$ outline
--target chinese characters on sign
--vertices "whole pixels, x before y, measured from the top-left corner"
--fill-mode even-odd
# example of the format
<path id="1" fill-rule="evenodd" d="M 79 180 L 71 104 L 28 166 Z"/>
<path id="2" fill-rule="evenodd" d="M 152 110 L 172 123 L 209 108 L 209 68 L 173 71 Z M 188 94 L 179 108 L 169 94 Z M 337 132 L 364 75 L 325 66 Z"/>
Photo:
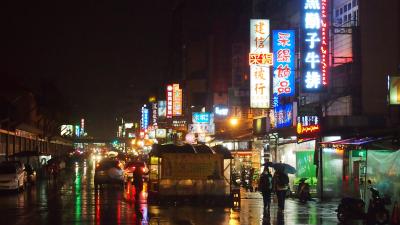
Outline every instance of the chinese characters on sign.
<path id="1" fill-rule="evenodd" d="M 318 116 L 299 116 L 297 120 L 297 134 L 314 134 L 319 132 L 320 130 L 320 124 Z"/>
<path id="2" fill-rule="evenodd" d="M 173 112 L 173 86 L 171 85 L 167 85 L 167 98 L 166 102 L 167 100 L 166 109 L 166 117 L 168 118 L 172 118 Z"/>
<path id="3" fill-rule="evenodd" d="M 266 65 L 271 66 L 273 63 L 273 54 L 271 53 L 258 54 L 254 53 L 250 53 L 249 56 L 249 64 L 251 65 L 255 64 L 260 65 Z"/>
<path id="4" fill-rule="evenodd" d="M 269 20 L 261 19 L 251 19 L 250 22 L 250 52 L 249 56 L 250 70 L 250 104 L 252 108 L 270 108 L 270 71 L 269 67 L 272 63 L 273 58 L 270 52 L 270 40 L 269 36 L 270 32 Z"/>
<path id="5" fill-rule="evenodd" d="M 293 121 L 294 116 L 293 115 L 295 114 L 294 110 L 293 103 L 289 103 L 291 104 L 279 105 L 279 106 L 274 108 L 274 112 L 275 126 L 274 128 L 279 128 L 290 127 L 294 126 Z"/>
<path id="6" fill-rule="evenodd" d="M 148 110 L 147 105 L 144 105 L 142 108 L 142 112 L 141 127 L 144 131 L 145 130 L 148 128 L 149 124 L 149 108 Z"/>
<path id="7" fill-rule="evenodd" d="M 180 89 L 179 84 L 173 84 L 173 104 L 172 115 L 175 116 L 181 116 L 182 114 L 182 89 Z"/>
<path id="8" fill-rule="evenodd" d="M 155 130 L 156 129 L 158 128 L 158 112 L 157 103 L 152 103 L 152 116 L 153 122 L 152 120 L 153 124 L 152 124 Z"/>
<path id="9" fill-rule="evenodd" d="M 303 56 L 303 70 L 302 79 L 304 92 L 316 92 L 320 91 L 326 87 L 328 83 L 328 24 L 328 19 L 327 15 L 328 9 L 328 5 L 327 0 L 304 0 L 304 32 L 303 39 L 304 43 Z"/>
<path id="10" fill-rule="evenodd" d="M 209 112 L 194 112 L 192 115 L 192 122 L 195 124 L 200 123 L 205 124 L 209 124 L 214 122 L 213 118 L 213 114 Z"/>
<path id="11" fill-rule="evenodd" d="M 295 92 L 295 30 L 273 30 L 273 52 L 275 56 L 274 60 L 273 75 L 273 106 L 276 107 L 279 105 L 279 96 L 293 96 Z"/>

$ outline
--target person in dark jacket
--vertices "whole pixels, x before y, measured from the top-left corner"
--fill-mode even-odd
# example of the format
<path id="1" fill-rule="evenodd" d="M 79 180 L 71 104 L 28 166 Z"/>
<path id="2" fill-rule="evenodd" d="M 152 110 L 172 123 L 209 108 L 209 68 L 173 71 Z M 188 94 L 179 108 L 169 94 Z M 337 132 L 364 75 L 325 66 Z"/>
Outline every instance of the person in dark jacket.
<path id="1" fill-rule="evenodd" d="M 264 169 L 261 175 L 260 176 L 259 182 L 258 189 L 261 193 L 263 197 L 264 209 L 269 211 L 270 207 L 271 200 L 272 184 L 272 176 L 268 168 L 269 167 L 264 167 Z"/>
<path id="2" fill-rule="evenodd" d="M 288 175 L 281 170 L 277 170 L 274 175 L 273 178 L 273 189 L 277 195 L 278 201 L 279 212 L 283 212 L 285 205 L 285 201 L 286 195 L 288 188 L 289 180 Z"/>

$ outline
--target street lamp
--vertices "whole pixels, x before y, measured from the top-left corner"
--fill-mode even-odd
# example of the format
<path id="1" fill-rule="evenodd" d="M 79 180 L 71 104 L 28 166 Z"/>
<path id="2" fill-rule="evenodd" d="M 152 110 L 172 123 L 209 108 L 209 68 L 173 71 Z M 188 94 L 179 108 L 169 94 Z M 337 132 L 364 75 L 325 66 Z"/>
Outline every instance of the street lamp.
<path id="1" fill-rule="evenodd" d="M 229 119 L 229 124 L 234 127 L 236 127 L 237 126 L 239 122 L 238 118 L 233 117 Z"/>

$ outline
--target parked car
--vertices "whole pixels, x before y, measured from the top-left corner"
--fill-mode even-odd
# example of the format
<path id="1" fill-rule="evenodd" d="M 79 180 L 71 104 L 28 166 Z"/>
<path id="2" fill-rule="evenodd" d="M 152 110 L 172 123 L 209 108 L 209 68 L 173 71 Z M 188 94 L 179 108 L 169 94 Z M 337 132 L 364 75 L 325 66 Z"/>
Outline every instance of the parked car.
<path id="1" fill-rule="evenodd" d="M 135 171 L 136 170 L 140 170 L 141 173 L 144 180 L 145 181 L 149 180 L 148 179 L 148 173 L 149 171 L 147 166 L 145 162 L 139 161 L 132 161 L 126 163 L 124 171 L 125 171 L 125 181 L 132 181 L 133 179 L 133 174 Z"/>
<path id="2" fill-rule="evenodd" d="M 117 160 L 103 159 L 105 160 L 100 161 L 95 170 L 94 183 L 94 184 L 96 188 L 101 184 L 111 183 L 124 185 L 124 171 L 122 170 L 120 162 Z"/>
<path id="3" fill-rule="evenodd" d="M 24 164 L 19 161 L 6 161 L 8 162 L 4 162 L 0 163 L 0 189 L 7 190 L 15 190 L 24 189 L 26 181 L 27 181 L 27 173 L 25 170 Z"/>

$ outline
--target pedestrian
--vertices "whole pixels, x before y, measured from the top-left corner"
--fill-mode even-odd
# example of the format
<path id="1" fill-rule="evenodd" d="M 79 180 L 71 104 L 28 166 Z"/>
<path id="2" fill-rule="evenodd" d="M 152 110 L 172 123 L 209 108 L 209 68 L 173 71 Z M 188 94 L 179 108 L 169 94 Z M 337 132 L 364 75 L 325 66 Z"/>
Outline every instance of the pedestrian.
<path id="1" fill-rule="evenodd" d="M 289 180 L 288 175 L 281 170 L 280 171 L 279 169 L 275 171 L 273 178 L 273 189 L 275 192 L 277 196 L 278 200 L 278 204 L 279 212 L 284 212 L 286 193 L 287 193 Z"/>
<path id="2" fill-rule="evenodd" d="M 133 182 L 135 189 L 135 195 L 137 201 L 140 193 L 143 189 L 143 176 L 142 171 L 138 168 L 136 168 L 133 173 Z"/>
<path id="3" fill-rule="evenodd" d="M 264 167 L 264 169 L 260 176 L 258 187 L 258 189 L 261 193 L 263 198 L 264 208 L 264 210 L 268 210 L 269 213 L 271 200 L 272 184 L 272 176 L 268 168 L 269 167 Z"/>

